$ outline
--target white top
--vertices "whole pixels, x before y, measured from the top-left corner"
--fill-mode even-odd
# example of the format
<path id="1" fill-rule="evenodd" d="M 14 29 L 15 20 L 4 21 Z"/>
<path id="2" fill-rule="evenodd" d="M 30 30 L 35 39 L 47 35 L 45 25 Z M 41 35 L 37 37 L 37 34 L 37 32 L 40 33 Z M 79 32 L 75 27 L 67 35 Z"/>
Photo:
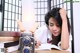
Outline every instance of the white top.
<path id="1" fill-rule="evenodd" d="M 37 39 L 41 41 L 41 43 L 47 43 L 47 37 L 49 39 L 53 39 L 51 38 L 51 34 L 46 25 L 45 25 L 41 27 L 35 31 L 34 35 L 35 35 Z"/>
<path id="2" fill-rule="evenodd" d="M 34 34 L 36 38 L 40 41 L 41 41 L 42 45 L 44 43 L 47 43 L 47 38 L 50 40 L 52 40 L 50 31 L 48 29 L 46 25 L 41 26 L 39 29 L 36 30 Z M 70 48 L 68 50 L 72 49 L 71 48 L 71 44 L 72 36 L 70 34 L 69 43 L 70 47 L 69 45 Z M 59 48 L 60 46 L 60 41 L 58 44 Z"/>

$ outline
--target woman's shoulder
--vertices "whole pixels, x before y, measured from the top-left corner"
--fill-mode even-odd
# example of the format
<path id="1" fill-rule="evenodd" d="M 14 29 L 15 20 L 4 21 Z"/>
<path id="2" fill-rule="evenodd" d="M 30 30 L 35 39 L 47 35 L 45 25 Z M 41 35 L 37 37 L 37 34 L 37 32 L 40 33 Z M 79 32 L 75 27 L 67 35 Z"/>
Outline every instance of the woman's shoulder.
<path id="1" fill-rule="evenodd" d="M 44 25 L 40 27 L 33 33 L 35 34 L 39 34 L 37 35 L 41 34 L 45 33 L 43 34 L 47 33 L 48 29 L 46 26 L 47 25 Z"/>

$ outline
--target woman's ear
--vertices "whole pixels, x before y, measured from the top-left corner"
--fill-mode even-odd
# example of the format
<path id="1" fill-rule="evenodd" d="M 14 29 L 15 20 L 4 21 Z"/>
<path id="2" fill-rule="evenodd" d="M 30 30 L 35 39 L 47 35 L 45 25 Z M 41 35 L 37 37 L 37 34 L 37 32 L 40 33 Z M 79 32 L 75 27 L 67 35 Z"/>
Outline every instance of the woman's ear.
<path id="1" fill-rule="evenodd" d="M 22 22 L 19 20 L 17 20 L 17 23 L 19 28 L 21 32 L 25 32 L 26 31 L 25 27 L 24 27 Z"/>

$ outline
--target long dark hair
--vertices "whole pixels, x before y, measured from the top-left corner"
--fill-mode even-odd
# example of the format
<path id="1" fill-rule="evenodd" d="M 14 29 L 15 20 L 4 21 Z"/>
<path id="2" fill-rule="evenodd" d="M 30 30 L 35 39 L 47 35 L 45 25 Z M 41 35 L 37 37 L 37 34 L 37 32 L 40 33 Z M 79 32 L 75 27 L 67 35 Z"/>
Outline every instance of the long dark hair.
<path id="1" fill-rule="evenodd" d="M 59 11 L 61 8 L 54 8 L 48 12 L 45 16 L 45 21 L 46 25 L 50 26 L 49 25 L 49 20 L 51 17 L 56 19 L 60 27 L 62 27 L 62 21 Z M 66 16 L 67 18 L 68 30 L 70 34 L 70 25 L 69 21 L 68 16 Z"/>
<path id="2" fill-rule="evenodd" d="M 45 22 L 48 27 L 49 25 L 49 19 L 51 18 L 55 18 L 61 29 L 62 27 L 62 21 L 59 11 L 61 8 L 54 8 L 48 12 L 45 16 Z M 60 40 L 61 42 L 61 32 L 57 37 L 53 37 L 51 43 L 57 45 Z M 66 16 L 67 18 L 68 30 L 70 34 L 70 25 L 69 21 L 68 16 Z"/>

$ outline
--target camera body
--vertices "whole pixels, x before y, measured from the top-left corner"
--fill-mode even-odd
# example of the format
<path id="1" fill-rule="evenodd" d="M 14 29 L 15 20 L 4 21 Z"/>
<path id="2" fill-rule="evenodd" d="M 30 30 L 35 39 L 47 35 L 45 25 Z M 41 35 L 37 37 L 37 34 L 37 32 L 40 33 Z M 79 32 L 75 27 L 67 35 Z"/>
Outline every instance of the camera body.
<path id="1" fill-rule="evenodd" d="M 34 42 L 34 38 L 32 34 L 30 33 L 21 33 L 20 40 L 19 38 L 19 43 L 20 49 L 19 47 L 20 53 L 34 53 L 34 47 L 35 49 L 34 44 L 35 46 Z"/>

